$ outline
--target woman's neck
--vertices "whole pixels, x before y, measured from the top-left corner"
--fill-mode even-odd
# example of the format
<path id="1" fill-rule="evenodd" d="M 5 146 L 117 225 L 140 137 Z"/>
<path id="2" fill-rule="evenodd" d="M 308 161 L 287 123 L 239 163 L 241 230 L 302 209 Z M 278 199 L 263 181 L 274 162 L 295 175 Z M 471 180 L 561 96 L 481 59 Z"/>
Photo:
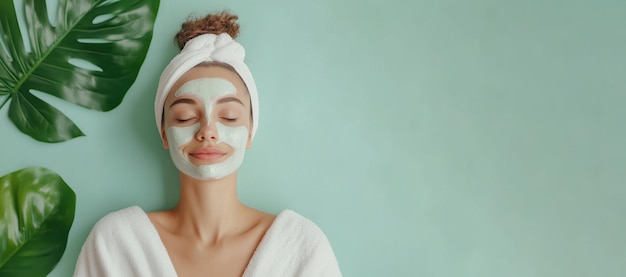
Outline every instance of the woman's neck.
<path id="1" fill-rule="evenodd" d="M 248 208 L 241 203 L 238 198 L 236 185 L 237 179 L 237 174 L 235 173 L 219 180 L 203 181 L 199 181 L 182 174 L 181 175 L 181 181 L 180 196 L 178 205 L 171 210 L 172 218 L 175 224 L 176 233 L 186 236 L 194 237 L 204 243 L 217 243 L 223 238 L 242 231 L 242 216 Z"/>

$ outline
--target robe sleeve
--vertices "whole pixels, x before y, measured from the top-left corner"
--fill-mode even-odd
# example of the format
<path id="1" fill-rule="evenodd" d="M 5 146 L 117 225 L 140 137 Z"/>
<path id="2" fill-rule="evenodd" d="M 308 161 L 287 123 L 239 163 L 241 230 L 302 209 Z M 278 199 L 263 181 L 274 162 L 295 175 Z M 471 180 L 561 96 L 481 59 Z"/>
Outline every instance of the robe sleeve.
<path id="1" fill-rule="evenodd" d="M 303 231 L 302 240 L 303 244 L 300 246 L 302 255 L 304 256 L 301 260 L 301 270 L 296 276 L 320 276 L 331 277 L 342 276 L 336 257 L 329 241 L 321 229 L 311 221 L 305 219 L 301 222 Z"/>
<path id="2" fill-rule="evenodd" d="M 102 233 L 102 221 L 99 221 L 91 231 L 87 239 L 83 245 L 76 264 L 74 275 L 76 277 L 85 277 L 114 276 L 113 270 L 120 267 L 115 264 L 115 258 L 111 256 L 112 248 L 116 247 L 107 239 L 105 234 Z"/>
<path id="3" fill-rule="evenodd" d="M 133 206 L 106 215 L 95 224 L 81 250 L 75 268 L 74 277 L 96 277 L 139 276 L 176 276 L 176 272 L 156 230 L 143 210 L 137 206 Z"/>

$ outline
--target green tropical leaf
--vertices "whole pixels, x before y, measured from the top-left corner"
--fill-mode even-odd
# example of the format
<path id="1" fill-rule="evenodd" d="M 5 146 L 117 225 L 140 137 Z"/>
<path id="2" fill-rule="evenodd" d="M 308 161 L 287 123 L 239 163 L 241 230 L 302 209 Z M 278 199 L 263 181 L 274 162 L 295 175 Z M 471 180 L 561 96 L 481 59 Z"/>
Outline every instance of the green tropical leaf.
<path id="1" fill-rule="evenodd" d="M 56 265 L 62 256 L 66 247 L 69 231 L 73 222 L 76 202 L 75 192 L 56 174 L 48 169 L 37 167 L 33 167 L 20 170 L 1 177 L 0 178 L 0 276 L 6 277 L 19 276 L 46 276 Z"/>
<path id="2" fill-rule="evenodd" d="M 60 142 L 83 135 L 79 128 L 59 110 L 34 95 L 33 91 L 46 93 L 86 108 L 101 111 L 108 111 L 118 106 L 134 81 L 145 58 L 152 38 L 152 31 L 160 0 L 58 0 L 57 23 L 51 23 L 48 13 L 47 0 L 23 0 L 26 38 L 19 26 L 14 0 L 0 0 L 0 85 L 0 109 L 10 101 L 8 115 L 19 130 L 37 140 L 45 142 Z"/>

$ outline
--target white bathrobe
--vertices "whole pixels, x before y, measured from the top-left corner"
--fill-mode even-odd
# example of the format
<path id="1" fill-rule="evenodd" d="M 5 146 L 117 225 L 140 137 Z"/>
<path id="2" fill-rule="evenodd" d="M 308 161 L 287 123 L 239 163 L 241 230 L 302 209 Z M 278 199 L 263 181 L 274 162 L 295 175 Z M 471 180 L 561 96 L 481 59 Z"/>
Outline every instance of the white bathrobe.
<path id="1" fill-rule="evenodd" d="M 176 276 L 176 272 L 157 231 L 145 212 L 140 207 L 134 206 L 107 214 L 95 225 L 83 246 L 76 265 L 74 276 L 113 276 L 117 277 L 128 276 Z M 276 218 L 260 242 L 245 270 L 243 276 L 341 276 L 339 267 L 332 249 L 325 235 L 313 222 L 290 210 L 284 210 Z"/>

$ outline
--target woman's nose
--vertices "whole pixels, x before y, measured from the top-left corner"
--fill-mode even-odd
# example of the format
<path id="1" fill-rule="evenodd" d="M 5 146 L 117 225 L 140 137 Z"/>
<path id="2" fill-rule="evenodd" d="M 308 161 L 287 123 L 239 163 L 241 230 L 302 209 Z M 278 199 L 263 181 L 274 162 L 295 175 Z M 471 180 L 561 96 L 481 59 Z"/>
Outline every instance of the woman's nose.
<path id="1" fill-rule="evenodd" d="M 196 134 L 196 138 L 200 141 L 210 140 L 217 141 L 218 139 L 218 135 L 217 128 L 213 120 L 207 119 L 205 120 L 204 120 L 200 123 L 201 125 Z"/>

